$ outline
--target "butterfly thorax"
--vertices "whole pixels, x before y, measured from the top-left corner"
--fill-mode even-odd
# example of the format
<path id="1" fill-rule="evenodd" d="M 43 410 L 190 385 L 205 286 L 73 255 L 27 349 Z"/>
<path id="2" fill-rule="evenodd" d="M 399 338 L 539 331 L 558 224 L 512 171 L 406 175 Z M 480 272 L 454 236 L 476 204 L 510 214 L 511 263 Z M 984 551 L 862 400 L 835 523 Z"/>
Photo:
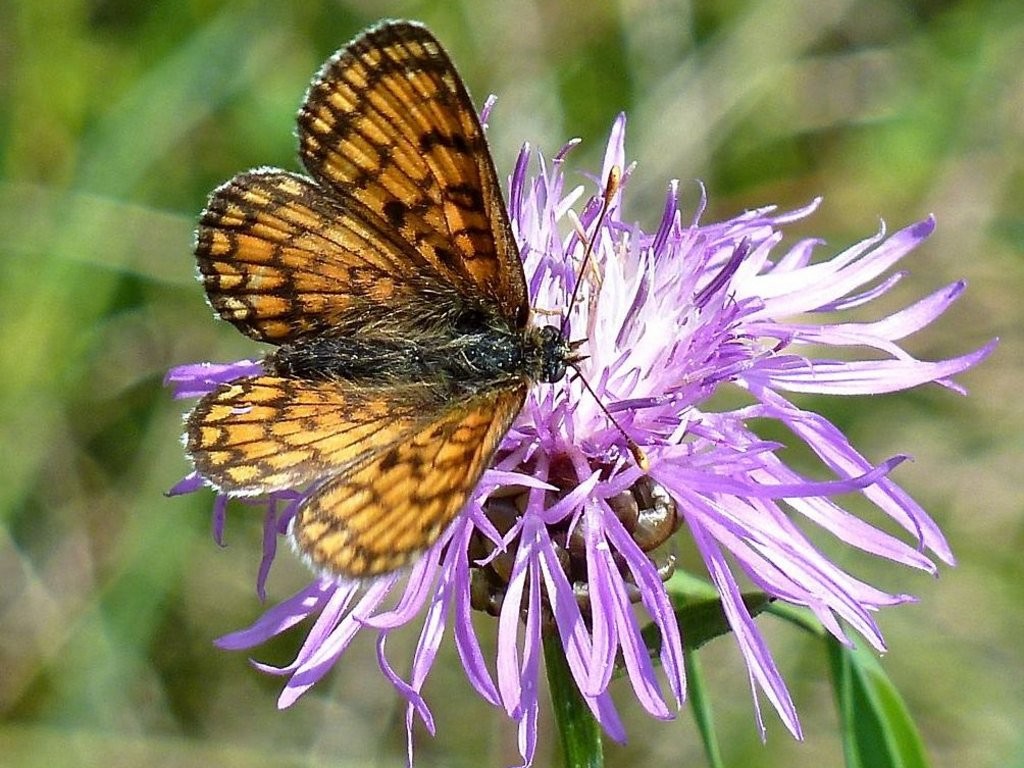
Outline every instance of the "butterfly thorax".
<path id="1" fill-rule="evenodd" d="M 399 334 L 380 332 L 349 333 L 329 331 L 281 346 L 265 359 L 268 372 L 285 377 L 314 381 L 341 380 L 369 386 L 413 384 L 433 384 L 450 393 L 471 393 L 506 385 L 511 380 L 530 382 L 556 382 L 564 376 L 569 355 L 569 345 L 557 328 L 550 326 L 519 331 L 503 327 L 498 323 L 480 323 L 474 328 L 449 328 Z"/>

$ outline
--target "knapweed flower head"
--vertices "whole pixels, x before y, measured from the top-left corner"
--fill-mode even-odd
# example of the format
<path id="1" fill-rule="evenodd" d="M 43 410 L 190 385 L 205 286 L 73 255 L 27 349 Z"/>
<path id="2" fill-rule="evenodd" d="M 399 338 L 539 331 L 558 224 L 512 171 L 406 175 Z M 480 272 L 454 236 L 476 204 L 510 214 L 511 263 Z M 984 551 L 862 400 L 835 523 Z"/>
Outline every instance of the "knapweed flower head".
<path id="1" fill-rule="evenodd" d="M 569 339 L 585 339 L 578 373 L 555 385 L 537 385 L 466 507 L 413 569 L 364 583 L 343 583 L 321 576 L 248 627 L 218 640 L 223 649 L 249 650 L 309 619 L 305 642 L 287 667 L 256 666 L 285 679 L 279 706 L 288 707 L 332 669 L 358 632 L 375 634 L 380 671 L 406 701 L 410 746 L 414 718 L 435 732 L 423 686 L 449 628 L 472 689 L 519 724 L 519 749 L 526 765 L 535 758 L 542 637 L 557 637 L 582 697 L 610 738 L 627 736 L 608 687 L 615 670 L 623 671 L 641 707 L 656 718 L 672 718 L 685 697 L 684 644 L 665 583 L 675 563 L 663 543 L 673 535 L 691 537 L 716 590 L 748 671 L 755 704 L 763 693 L 793 735 L 801 735 L 796 710 L 768 648 L 740 594 L 743 580 L 775 598 L 809 608 L 831 634 L 846 641 L 844 622 L 880 651 L 885 643 L 872 615 L 880 608 L 912 600 L 857 580 L 818 551 L 795 521 L 814 523 L 852 547 L 929 573 L 954 557 L 937 525 L 889 476 L 901 455 L 876 464 L 861 455 L 829 419 L 800 407 L 793 394 L 846 395 L 882 394 L 932 382 L 961 393 L 951 378 L 985 358 L 992 345 L 954 359 L 928 363 L 911 357 L 898 343 L 942 315 L 965 288 L 960 281 L 874 322 L 851 322 L 843 315 L 886 294 L 903 276 L 892 268 L 932 233 L 931 217 L 887 236 L 884 230 L 828 258 L 815 258 L 823 243 L 807 239 L 783 248 L 781 227 L 811 215 L 819 202 L 788 214 L 760 208 L 720 223 L 703 223 L 704 199 L 690 215 L 681 211 L 674 181 L 652 232 L 632 222 L 628 204 L 630 169 L 624 153 L 624 116 L 612 128 L 595 195 L 586 202 L 583 188 L 565 189 L 564 150 L 548 161 L 523 148 L 511 178 L 507 205 L 522 255 L 537 323 L 562 315 L 577 280 L 583 281 L 566 325 Z M 177 397 L 201 396 L 226 381 L 260 372 L 260 362 L 181 366 L 167 375 Z M 260 594 L 277 547 L 307 488 L 266 497 L 266 533 L 258 584 Z M 756 424 L 775 421 L 816 456 L 831 479 L 811 479 L 779 458 L 780 444 L 758 437 Z M 849 513 L 834 498 L 859 492 L 908 534 L 908 543 Z M 420 635 L 411 659 L 395 664 L 385 648 L 391 632 L 417 626 Z M 626 168 L 623 184 L 596 232 L 602 188 L 612 168 Z M 496 646 L 484 648 L 470 620 L 474 609 L 494 615 L 498 624 Z M 640 629 L 654 623 L 662 641 L 654 661 Z M 214 504 L 215 536 L 223 537 L 225 496 Z M 624 434 L 644 450 L 646 472 L 630 454 Z M 731 389 L 736 406 L 712 408 L 712 398 Z M 183 493 L 203 486 L 194 473 L 174 489 Z M 590 267 L 577 274 L 589 239 L 594 241 Z"/>

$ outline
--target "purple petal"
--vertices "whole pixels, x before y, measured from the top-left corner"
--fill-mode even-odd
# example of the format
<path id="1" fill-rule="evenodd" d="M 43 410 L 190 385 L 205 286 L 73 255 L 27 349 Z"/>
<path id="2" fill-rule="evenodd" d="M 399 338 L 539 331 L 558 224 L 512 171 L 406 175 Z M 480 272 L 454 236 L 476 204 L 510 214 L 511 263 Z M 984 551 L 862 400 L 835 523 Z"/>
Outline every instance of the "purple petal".
<path id="1" fill-rule="evenodd" d="M 722 599 L 722 605 L 754 683 L 761 688 L 795 738 L 802 739 L 802 734 L 797 714 L 784 682 L 763 640 L 742 600 L 740 591 L 717 547 L 699 525 L 691 521 L 689 527 L 711 577 Z M 753 693 L 755 707 L 757 707 L 756 689 Z M 766 734 L 761 723 L 762 740 Z"/>
<path id="2" fill-rule="evenodd" d="M 432 714 L 420 693 L 412 687 L 397 674 L 386 657 L 385 648 L 387 633 L 383 631 L 378 637 L 376 647 L 378 666 L 386 678 L 408 703 L 406 718 L 407 732 L 407 748 L 409 764 L 412 765 L 412 741 L 413 713 L 418 714 L 429 732 L 434 735 L 436 730 Z"/>
<path id="3" fill-rule="evenodd" d="M 617 623 L 613 605 L 615 600 L 614 590 L 607 564 L 599 551 L 602 546 L 607 551 L 607 545 L 600 531 L 601 521 L 593 519 L 596 515 L 587 515 L 585 526 L 586 557 L 592 620 L 592 653 L 588 662 L 589 676 L 579 685 L 584 695 L 595 696 L 606 691 L 614 670 L 619 641 Z"/>
<path id="4" fill-rule="evenodd" d="M 661 220 L 652 242 L 651 249 L 656 259 L 662 254 L 671 234 L 680 228 L 680 215 L 678 209 L 678 180 L 672 180 L 669 184 Z"/>
<path id="5" fill-rule="evenodd" d="M 524 524 L 521 539 L 499 616 L 497 658 L 498 688 L 505 711 L 513 718 L 520 718 L 523 704 L 523 695 L 517 642 L 518 638 L 519 618 L 526 582 L 529 575 L 533 541 L 532 531 Z"/>
<path id="6" fill-rule="evenodd" d="M 479 115 L 481 125 L 486 129 L 491 112 L 497 101 L 497 96 L 494 94 L 489 94 L 481 108 Z"/>
<path id="7" fill-rule="evenodd" d="M 214 540 L 221 547 L 225 546 L 224 531 L 225 527 L 228 497 L 218 493 L 214 500 L 211 524 L 211 533 Z"/>
<path id="8" fill-rule="evenodd" d="M 313 646 L 308 644 L 304 646 L 299 655 L 300 663 L 286 685 L 285 689 L 279 698 L 279 707 L 289 706 L 325 675 L 344 652 L 362 626 L 365 616 L 372 612 L 387 595 L 395 580 L 382 579 L 370 585 L 351 612 L 344 616 L 333 631 Z"/>
<path id="9" fill-rule="evenodd" d="M 488 669 L 472 623 L 469 588 L 469 567 L 466 557 L 455 557 L 454 562 L 454 581 L 456 592 L 454 599 L 455 610 L 454 631 L 456 646 L 468 679 L 478 693 L 489 703 L 495 706 L 500 706 L 499 695 Z M 470 526 L 465 526 L 463 532 L 454 538 L 452 546 L 459 552 L 465 552 L 468 545 L 471 532 Z"/>
<path id="10" fill-rule="evenodd" d="M 523 198 L 526 193 L 526 177 L 529 161 L 530 146 L 527 142 L 521 147 L 509 184 L 508 208 L 510 218 L 513 222 L 522 220 Z"/>
<path id="11" fill-rule="evenodd" d="M 624 112 L 620 112 L 613 123 L 607 144 L 601 172 L 601 185 L 603 186 L 609 177 L 613 167 L 618 167 L 621 172 L 626 167 L 625 154 L 625 136 L 626 116 Z"/>
<path id="12" fill-rule="evenodd" d="M 962 293 L 966 286 L 965 281 L 958 281 L 939 290 L 908 307 L 892 314 L 882 320 L 871 323 L 849 323 L 833 325 L 801 326 L 794 332 L 794 338 L 807 343 L 816 343 L 842 346 L 859 344 L 874 345 L 873 340 L 898 341 L 924 328 L 944 313 Z"/>
<path id="13" fill-rule="evenodd" d="M 930 218 L 895 233 L 883 241 L 884 231 L 853 246 L 830 260 L 809 266 L 799 272 L 760 275 L 749 280 L 745 290 L 738 295 L 756 295 L 764 300 L 764 308 L 759 315 L 767 317 L 785 317 L 813 310 L 829 302 L 833 302 L 883 274 L 930 235 L 934 228 L 934 219 Z"/>
<path id="14" fill-rule="evenodd" d="M 261 601 L 266 601 L 266 581 L 276 553 L 278 532 L 277 517 L 277 500 L 272 500 L 267 506 L 263 529 L 263 552 L 257 576 L 257 593 Z"/>
<path id="15" fill-rule="evenodd" d="M 836 312 L 849 310 L 867 304 L 885 294 L 901 281 L 906 276 L 907 272 L 896 272 L 877 285 L 860 293 L 850 295 L 822 305 L 815 311 L 822 312 Z"/>
<path id="16" fill-rule="evenodd" d="M 331 584 L 319 580 L 312 583 L 286 600 L 268 610 L 248 628 L 227 634 L 214 641 L 217 647 L 228 650 L 242 650 L 252 648 L 285 631 L 321 609 L 325 602 L 337 592 L 337 588 Z"/>
<path id="17" fill-rule="evenodd" d="M 896 455 L 874 468 L 859 475 L 839 480 L 817 482 L 804 480 L 792 483 L 779 483 L 765 484 L 755 483 L 743 477 L 725 477 L 679 467 L 665 461 L 655 468 L 651 476 L 667 487 L 685 492 L 692 490 L 713 493 L 723 493 L 752 498 L 795 498 L 836 495 L 866 488 L 877 483 L 897 466 L 909 457 Z"/>
<path id="18" fill-rule="evenodd" d="M 615 567 L 607 541 L 603 537 L 596 543 L 594 560 L 597 570 L 590 582 L 603 582 L 608 595 L 608 601 L 603 607 L 610 615 L 615 627 L 628 677 L 640 703 L 651 715 L 660 719 L 667 719 L 672 716 L 663 701 L 649 656 L 632 612 L 622 579 Z M 588 564 L 592 561 L 588 554 Z"/>
<path id="19" fill-rule="evenodd" d="M 520 710 L 519 749 L 525 766 L 532 764 L 537 742 L 537 733 L 539 662 L 541 649 L 540 624 L 541 617 L 539 568 L 535 562 L 531 562 L 529 570 L 530 587 L 524 636 L 521 698 Z"/>
<path id="20" fill-rule="evenodd" d="M 847 475 L 864 471 L 871 464 L 852 447 L 841 431 L 823 417 L 797 408 L 777 394 L 766 390 L 757 392 L 757 396 L 771 408 L 773 417 L 781 421 L 798 436 L 834 471 Z M 877 485 L 865 489 L 864 494 L 907 531 L 915 535 L 921 544 L 937 554 L 942 559 L 952 565 L 953 558 L 947 542 L 938 527 L 925 512 L 890 480 L 882 478 Z M 918 567 L 918 561 L 899 557 L 899 562 Z"/>
<path id="21" fill-rule="evenodd" d="M 191 472 L 175 484 L 171 489 L 166 492 L 166 496 L 176 496 L 194 492 L 204 487 L 205 485 L 201 477 L 195 472 Z"/>
<path id="22" fill-rule="evenodd" d="M 589 677 L 589 662 L 591 655 L 591 638 L 587 631 L 586 624 L 570 584 L 562 568 L 548 539 L 538 550 L 539 562 L 546 589 L 567 661 L 579 688 L 583 691 Z"/>
<path id="23" fill-rule="evenodd" d="M 256 361 L 245 360 L 234 363 L 226 364 L 203 363 L 187 364 L 171 368 L 165 376 L 163 385 L 172 387 L 174 399 L 182 399 L 200 397 L 217 389 L 220 385 L 240 378 L 259 375 L 263 370 L 262 364 Z"/>
<path id="24" fill-rule="evenodd" d="M 686 690 L 685 669 L 682 641 L 674 611 L 659 574 L 651 561 L 628 534 L 609 508 L 604 504 L 606 533 L 616 550 L 623 556 L 636 584 L 640 589 L 641 599 L 648 614 L 658 627 L 662 641 L 660 658 L 671 689 L 678 705 L 682 704 Z"/>
<path id="25" fill-rule="evenodd" d="M 764 365 L 745 374 L 744 378 L 753 385 L 765 387 L 771 386 L 788 391 L 840 395 L 882 394 L 902 390 L 952 377 L 976 365 L 992 352 L 998 342 L 992 341 L 975 351 L 957 358 L 936 362 L 926 362 L 914 360 L 890 360 L 845 362 L 837 360 L 803 360 L 792 358 Z"/>

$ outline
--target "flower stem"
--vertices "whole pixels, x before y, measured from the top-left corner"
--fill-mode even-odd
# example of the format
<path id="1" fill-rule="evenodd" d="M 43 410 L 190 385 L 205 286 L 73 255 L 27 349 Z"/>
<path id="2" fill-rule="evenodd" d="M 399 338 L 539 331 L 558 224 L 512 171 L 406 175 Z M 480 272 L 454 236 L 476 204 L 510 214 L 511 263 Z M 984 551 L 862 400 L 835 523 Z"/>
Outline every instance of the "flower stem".
<path id="1" fill-rule="evenodd" d="M 603 752 L 600 727 L 584 701 L 569 668 L 559 636 L 556 632 L 544 633 L 543 643 L 548 683 L 557 727 L 560 737 L 566 768 L 600 768 L 603 764 Z"/>
<path id="2" fill-rule="evenodd" d="M 724 765 L 717 740 L 710 701 L 705 690 L 703 670 L 695 651 L 684 648 L 684 658 L 687 680 L 687 694 L 704 748 L 708 766 L 712 768 L 720 768 Z"/>

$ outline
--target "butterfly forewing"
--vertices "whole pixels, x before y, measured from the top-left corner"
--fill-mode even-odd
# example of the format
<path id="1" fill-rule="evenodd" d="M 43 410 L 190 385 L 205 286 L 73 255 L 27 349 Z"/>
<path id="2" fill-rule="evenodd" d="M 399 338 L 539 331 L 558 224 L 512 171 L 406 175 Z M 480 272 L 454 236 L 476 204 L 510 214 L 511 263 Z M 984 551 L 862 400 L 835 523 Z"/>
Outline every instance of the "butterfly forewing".
<path id="1" fill-rule="evenodd" d="M 501 197 L 498 180 L 475 109 L 446 52 L 426 28 L 405 22 L 380 26 L 350 44 L 327 63 L 312 84 L 299 114 L 300 157 L 313 177 L 345 198 L 354 198 L 386 222 L 451 281 L 456 288 L 470 295 L 479 294 L 494 303 L 515 327 L 524 327 L 528 316 L 528 297 L 521 263 Z"/>
<path id="2" fill-rule="evenodd" d="M 429 284 L 436 288 L 431 304 L 448 294 L 453 301 L 459 294 L 391 228 L 373 216 L 359 216 L 346 201 L 328 195 L 310 179 L 272 168 L 241 174 L 214 191 L 200 220 L 196 249 L 200 275 L 212 306 L 220 316 L 254 339 L 278 344 L 336 327 L 355 324 L 366 325 L 374 311 L 381 315 L 400 306 L 426 302 L 422 286 Z"/>

